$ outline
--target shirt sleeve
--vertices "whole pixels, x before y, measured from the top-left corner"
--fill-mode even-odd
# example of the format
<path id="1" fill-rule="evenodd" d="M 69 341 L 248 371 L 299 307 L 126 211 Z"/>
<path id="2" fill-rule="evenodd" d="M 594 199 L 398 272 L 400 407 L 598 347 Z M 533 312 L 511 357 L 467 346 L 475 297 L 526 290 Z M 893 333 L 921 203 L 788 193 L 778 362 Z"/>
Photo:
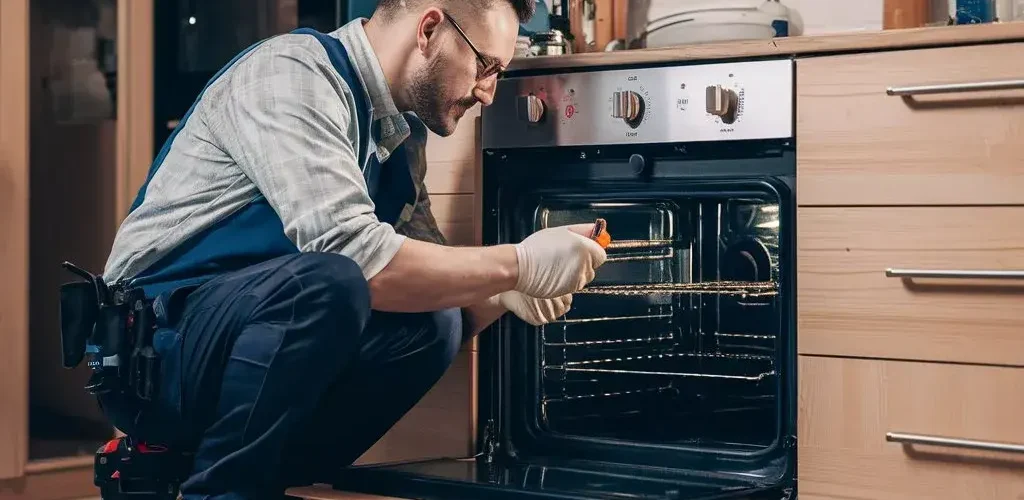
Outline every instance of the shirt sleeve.
<path id="1" fill-rule="evenodd" d="M 406 237 L 376 218 L 357 156 L 359 139 L 351 91 L 330 64 L 322 47 L 314 38 L 298 35 L 285 35 L 256 50 L 233 69 L 205 114 L 207 125 L 226 152 L 266 198 L 281 219 L 287 236 L 304 252 L 332 252 L 347 256 L 358 264 L 367 280 L 379 273 L 396 254 Z"/>

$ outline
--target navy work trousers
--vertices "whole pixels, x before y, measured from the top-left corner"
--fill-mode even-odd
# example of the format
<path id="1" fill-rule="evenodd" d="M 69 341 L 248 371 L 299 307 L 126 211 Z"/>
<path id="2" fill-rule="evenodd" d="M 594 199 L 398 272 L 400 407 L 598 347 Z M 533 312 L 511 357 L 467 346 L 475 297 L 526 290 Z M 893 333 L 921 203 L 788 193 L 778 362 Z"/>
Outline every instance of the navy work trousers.
<path id="1" fill-rule="evenodd" d="M 117 401 L 101 401 L 115 425 L 145 441 L 185 444 L 196 451 L 191 472 L 181 489 L 185 500 L 279 498 L 287 487 L 328 479 L 332 471 L 352 463 L 392 427 L 442 376 L 457 354 L 462 339 L 461 313 L 457 309 L 417 314 L 370 312 L 368 286 L 356 264 L 345 256 L 321 253 L 303 253 L 275 259 L 216 278 L 193 291 L 176 306 L 174 300 L 157 304 L 158 323 L 162 323 L 153 343 L 163 358 L 158 400 L 140 413 L 118 406 Z"/>

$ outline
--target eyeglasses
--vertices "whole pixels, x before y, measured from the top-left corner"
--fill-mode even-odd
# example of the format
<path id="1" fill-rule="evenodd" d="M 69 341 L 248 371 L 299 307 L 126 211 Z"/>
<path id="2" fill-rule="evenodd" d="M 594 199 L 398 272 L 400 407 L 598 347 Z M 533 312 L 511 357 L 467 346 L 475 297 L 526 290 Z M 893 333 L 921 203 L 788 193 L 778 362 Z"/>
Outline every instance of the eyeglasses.
<path id="1" fill-rule="evenodd" d="M 448 20 L 468 45 L 475 54 L 478 60 L 477 77 L 478 81 L 500 73 L 504 70 L 500 61 L 496 58 L 491 56 L 487 56 L 481 53 L 450 14 L 442 10 L 442 12 Z"/>

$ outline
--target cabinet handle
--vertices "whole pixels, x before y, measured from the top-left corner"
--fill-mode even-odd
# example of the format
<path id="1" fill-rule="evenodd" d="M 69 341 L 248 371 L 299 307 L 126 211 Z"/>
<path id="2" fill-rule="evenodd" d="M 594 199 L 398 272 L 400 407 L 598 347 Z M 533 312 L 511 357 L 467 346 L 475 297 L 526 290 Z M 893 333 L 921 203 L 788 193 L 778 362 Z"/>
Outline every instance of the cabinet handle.
<path id="1" fill-rule="evenodd" d="M 1003 81 L 998 81 L 933 85 L 902 87 L 889 87 L 886 92 L 889 96 L 911 96 L 919 94 L 933 94 L 999 90 L 1018 89 L 1024 89 L 1024 80 L 1007 80 Z"/>
<path id="2" fill-rule="evenodd" d="M 1024 454 L 1024 445 L 972 440 L 922 435 L 891 432 L 886 432 L 886 440 L 890 442 L 896 442 L 910 444 L 919 444 L 978 450 L 1017 453 Z"/>
<path id="3" fill-rule="evenodd" d="M 992 270 L 929 270 L 888 268 L 885 272 L 887 277 L 900 278 L 942 278 L 965 279 L 999 279 L 1024 280 L 1024 271 Z"/>

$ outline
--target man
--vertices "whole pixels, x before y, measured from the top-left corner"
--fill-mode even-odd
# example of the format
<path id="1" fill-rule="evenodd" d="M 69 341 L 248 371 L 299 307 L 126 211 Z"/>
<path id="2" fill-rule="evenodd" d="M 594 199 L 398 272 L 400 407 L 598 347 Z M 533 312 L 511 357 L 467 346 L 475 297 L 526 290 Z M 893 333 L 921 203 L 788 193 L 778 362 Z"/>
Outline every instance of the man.
<path id="1" fill-rule="evenodd" d="M 135 438 L 195 452 L 182 492 L 185 498 L 235 499 L 280 496 L 286 487 L 319 479 L 359 457 L 423 396 L 449 366 L 461 343 L 509 310 L 532 325 L 550 322 L 568 311 L 572 294 L 590 282 L 606 254 L 587 236 L 591 225 L 543 229 L 518 244 L 479 248 L 443 246 L 422 183 L 424 127 L 442 136 L 450 135 L 469 107 L 491 104 L 498 74 L 512 59 L 518 25 L 532 16 L 534 0 L 382 0 L 372 19 L 355 21 L 328 35 L 305 30 L 270 38 L 242 52 L 211 80 L 153 163 L 146 182 L 117 234 L 104 274 L 104 280 L 141 286 L 153 301 L 158 325 L 153 344 L 162 359 L 156 399 L 146 405 L 123 394 L 101 394 L 99 400 L 116 426 Z"/>

